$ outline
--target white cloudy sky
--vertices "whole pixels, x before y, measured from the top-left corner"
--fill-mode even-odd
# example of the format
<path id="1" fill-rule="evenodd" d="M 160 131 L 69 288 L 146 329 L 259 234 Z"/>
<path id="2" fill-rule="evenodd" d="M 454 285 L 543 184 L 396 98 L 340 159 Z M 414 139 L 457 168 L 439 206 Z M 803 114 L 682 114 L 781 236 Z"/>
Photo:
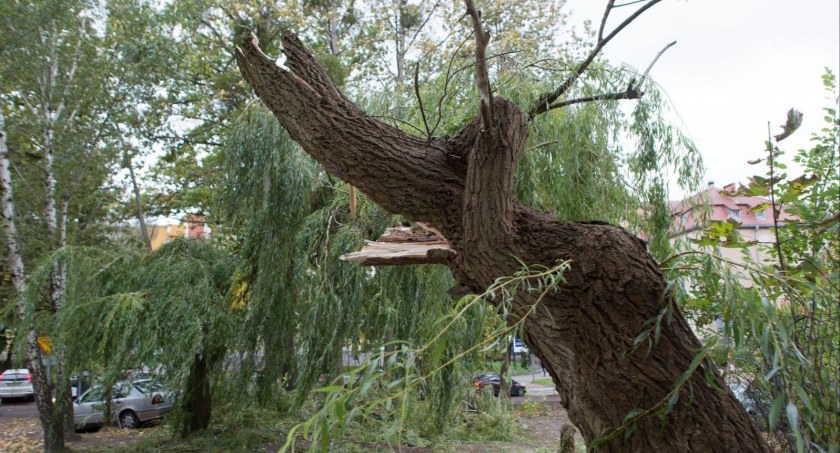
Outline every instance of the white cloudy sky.
<path id="1" fill-rule="evenodd" d="M 612 62 L 625 63 L 643 69 L 666 43 L 676 39 L 677 45 L 664 54 L 650 74 L 669 95 L 688 132 L 700 150 L 706 162 L 706 180 L 714 180 L 719 188 L 730 182 L 746 182 L 746 177 L 758 173 L 757 168 L 745 162 L 761 156 L 767 133 L 767 121 L 771 122 L 773 134 L 777 133 L 789 108 L 795 107 L 805 114 L 802 129 L 781 144 L 782 149 L 790 151 L 808 146 L 811 133 L 823 127 L 823 108 L 829 104 L 820 78 L 827 66 L 836 74 L 840 71 L 840 1 L 830 0 L 665 0 L 648 11 L 608 45 L 604 53 Z M 599 24 L 606 0 L 568 0 L 567 7 L 574 11 L 572 21 L 579 23 L 588 18 Z M 607 30 L 619 23 L 635 6 L 628 6 L 617 11 L 608 24 Z"/>

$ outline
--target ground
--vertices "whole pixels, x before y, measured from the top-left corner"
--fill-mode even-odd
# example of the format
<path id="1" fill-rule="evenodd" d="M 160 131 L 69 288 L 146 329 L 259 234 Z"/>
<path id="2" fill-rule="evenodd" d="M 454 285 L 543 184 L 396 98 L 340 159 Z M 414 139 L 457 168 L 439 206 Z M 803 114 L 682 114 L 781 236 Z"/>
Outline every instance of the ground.
<path id="1" fill-rule="evenodd" d="M 434 448 L 401 448 L 402 452 L 420 453 L 435 452 L 502 452 L 517 453 L 558 451 L 560 426 L 570 422 L 551 386 L 540 385 L 540 373 L 528 376 L 515 376 L 517 380 L 525 384 L 529 394 L 523 398 L 511 398 L 523 432 L 518 440 L 509 442 L 477 443 L 460 443 L 450 442 Z M 21 453 L 42 451 L 42 434 L 33 402 L 6 402 L 0 408 L 0 452 Z M 78 434 L 78 439 L 67 443 L 73 452 L 137 451 L 132 445 L 154 438 L 166 438 L 170 434 L 165 426 L 149 426 L 136 430 L 127 430 L 116 428 L 104 428 L 96 432 Z M 349 444 L 344 451 L 392 451 L 387 445 L 365 444 Z M 282 444 L 271 442 L 264 445 L 263 451 L 276 452 Z M 582 439 L 576 438 L 579 451 L 583 451 Z M 179 449 L 163 447 L 161 451 L 183 451 Z"/>

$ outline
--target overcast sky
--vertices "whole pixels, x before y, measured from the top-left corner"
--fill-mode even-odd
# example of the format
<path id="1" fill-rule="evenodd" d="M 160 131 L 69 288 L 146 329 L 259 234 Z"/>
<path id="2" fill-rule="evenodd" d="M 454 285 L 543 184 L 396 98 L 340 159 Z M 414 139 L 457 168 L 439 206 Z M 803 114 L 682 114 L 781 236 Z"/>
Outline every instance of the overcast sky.
<path id="1" fill-rule="evenodd" d="M 830 105 L 820 79 L 826 66 L 836 74 L 840 69 L 840 1 L 834 0 L 665 0 L 648 11 L 607 45 L 604 54 L 615 63 L 626 63 L 643 70 L 662 47 L 675 39 L 678 44 L 664 54 L 650 74 L 667 94 L 705 160 L 706 168 L 705 180 L 714 180 L 719 188 L 730 182 L 746 182 L 748 175 L 763 174 L 764 169 L 745 163 L 761 156 L 767 135 L 767 121 L 771 122 L 773 134 L 777 133 L 788 109 L 795 107 L 804 113 L 803 127 L 780 145 L 790 158 L 794 150 L 808 146 L 811 133 L 824 127 L 822 108 Z M 572 23 L 581 23 L 587 18 L 599 24 L 606 2 L 595 0 L 568 0 L 567 7 L 573 11 Z M 632 11 L 635 5 L 618 9 L 607 25 L 608 31 Z M 673 199 L 682 193 L 671 193 Z"/>

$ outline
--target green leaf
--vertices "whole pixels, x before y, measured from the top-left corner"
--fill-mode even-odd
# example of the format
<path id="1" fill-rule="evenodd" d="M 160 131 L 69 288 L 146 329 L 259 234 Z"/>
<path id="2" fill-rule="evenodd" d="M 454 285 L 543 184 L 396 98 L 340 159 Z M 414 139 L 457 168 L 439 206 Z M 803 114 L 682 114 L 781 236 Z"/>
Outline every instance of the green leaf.
<path id="1" fill-rule="evenodd" d="M 792 431 L 797 432 L 799 429 L 799 419 L 798 410 L 795 404 L 789 403 L 786 408 L 786 413 L 790 427 L 791 427 Z"/>
<path id="2" fill-rule="evenodd" d="M 625 440 L 629 439 L 632 434 L 637 430 L 638 426 L 637 424 L 631 424 L 625 431 L 624 436 L 624 440 Z"/>
<path id="3" fill-rule="evenodd" d="M 694 357 L 689 367 L 686 371 L 682 373 L 675 383 L 673 388 L 676 389 L 686 382 L 706 355 L 708 346 L 706 346 L 697 353 Z"/>
<path id="4" fill-rule="evenodd" d="M 811 404 L 809 395 L 805 391 L 800 384 L 795 384 L 795 388 L 798 396 L 803 404 L 809 411 L 813 411 L 813 408 Z"/>
<path id="5" fill-rule="evenodd" d="M 334 403 L 334 414 L 338 422 L 342 423 L 346 415 L 346 408 L 344 399 L 340 399 Z"/>
<path id="6" fill-rule="evenodd" d="M 680 394 L 679 390 L 674 390 L 670 395 L 667 401 L 667 404 L 668 408 L 674 408 L 676 404 L 679 399 Z"/>
<path id="7" fill-rule="evenodd" d="M 642 414 L 646 411 L 643 409 L 637 408 L 632 410 L 626 415 L 625 416 L 622 422 L 623 423 L 625 423 L 635 418 L 641 414 Z"/>
<path id="8" fill-rule="evenodd" d="M 767 202 L 764 202 L 757 205 L 749 210 L 748 213 L 752 214 L 763 211 L 769 207 L 771 203 Z"/>
<path id="9" fill-rule="evenodd" d="M 344 390 L 344 388 L 340 386 L 334 385 L 332 386 L 326 386 L 313 389 L 312 392 L 321 393 L 335 393 Z"/>
<path id="10" fill-rule="evenodd" d="M 320 428 L 320 439 L 321 451 L 328 451 L 329 443 L 329 428 L 327 422 L 322 422 Z"/>
<path id="11" fill-rule="evenodd" d="M 771 431 L 774 430 L 779 418 L 784 401 L 784 394 L 778 394 L 771 407 L 769 415 L 769 428 Z"/>
<path id="12" fill-rule="evenodd" d="M 634 339 L 634 346 L 637 345 L 643 341 L 648 337 L 650 333 L 650 329 L 647 329 L 643 331 Z"/>

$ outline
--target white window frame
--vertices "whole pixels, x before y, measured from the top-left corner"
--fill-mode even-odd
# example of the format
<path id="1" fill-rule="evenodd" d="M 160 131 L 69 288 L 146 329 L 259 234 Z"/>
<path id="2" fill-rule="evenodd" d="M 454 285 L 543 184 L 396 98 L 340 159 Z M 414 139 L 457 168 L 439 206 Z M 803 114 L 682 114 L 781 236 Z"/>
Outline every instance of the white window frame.
<path id="1" fill-rule="evenodd" d="M 740 220 L 741 218 L 741 214 L 740 210 L 735 210 L 727 208 L 726 207 L 729 218 L 736 220 Z"/>

